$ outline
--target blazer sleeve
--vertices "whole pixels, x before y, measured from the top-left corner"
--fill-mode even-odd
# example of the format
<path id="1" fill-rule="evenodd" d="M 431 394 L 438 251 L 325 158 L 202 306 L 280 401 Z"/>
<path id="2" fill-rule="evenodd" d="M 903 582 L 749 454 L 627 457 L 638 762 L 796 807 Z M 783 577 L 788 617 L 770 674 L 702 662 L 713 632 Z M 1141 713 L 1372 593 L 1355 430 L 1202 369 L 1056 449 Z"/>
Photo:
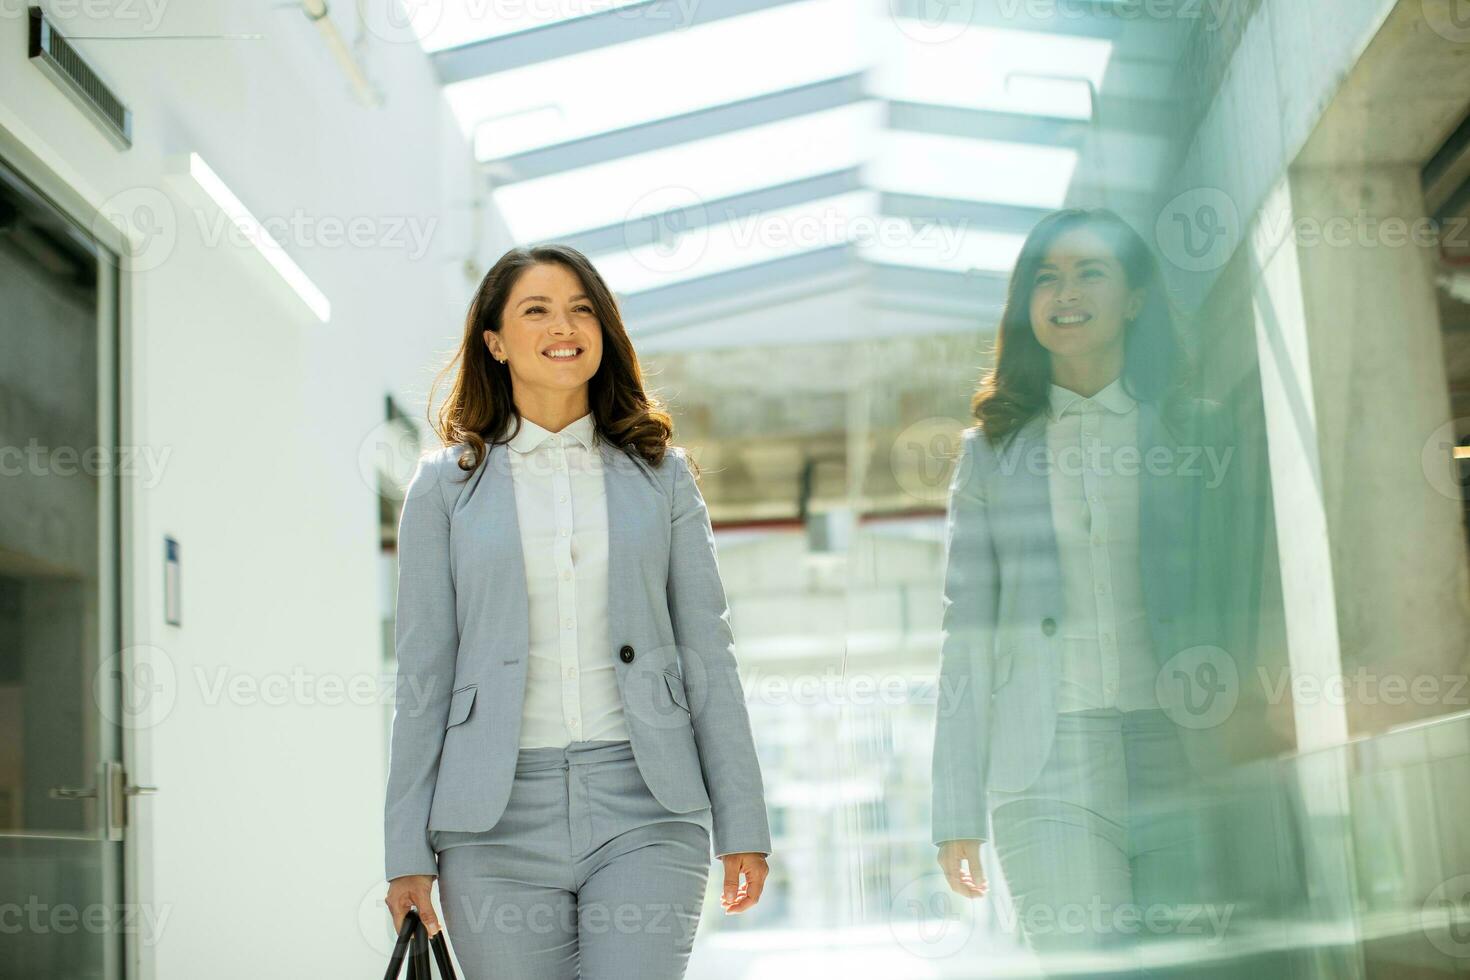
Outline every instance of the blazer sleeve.
<path id="1" fill-rule="evenodd" d="M 936 845 L 950 839 L 989 839 L 986 783 L 990 736 L 993 641 L 998 607 L 999 575 L 989 525 L 982 457 L 990 452 L 979 429 L 969 429 L 964 434 L 960 458 L 951 480 L 946 527 L 947 556 L 942 603 L 942 640 L 932 768 L 932 840 Z"/>
<path id="2" fill-rule="evenodd" d="M 670 556 L 667 585 L 667 599 L 677 648 L 685 669 L 694 735 L 711 805 L 714 855 L 746 852 L 771 853 L 771 842 L 760 769 L 736 661 L 728 605 L 717 566 L 714 537 L 707 508 L 681 449 L 671 448 L 673 475 Z M 691 670 L 688 658 L 698 658 Z"/>
<path id="3" fill-rule="evenodd" d="M 449 548 L 449 521 L 442 471 L 450 457 L 443 451 L 421 459 L 408 487 L 399 524 L 395 641 L 397 668 L 385 810 L 386 879 L 412 874 L 437 875 L 437 862 L 427 834 L 455 669 L 459 638 Z"/>

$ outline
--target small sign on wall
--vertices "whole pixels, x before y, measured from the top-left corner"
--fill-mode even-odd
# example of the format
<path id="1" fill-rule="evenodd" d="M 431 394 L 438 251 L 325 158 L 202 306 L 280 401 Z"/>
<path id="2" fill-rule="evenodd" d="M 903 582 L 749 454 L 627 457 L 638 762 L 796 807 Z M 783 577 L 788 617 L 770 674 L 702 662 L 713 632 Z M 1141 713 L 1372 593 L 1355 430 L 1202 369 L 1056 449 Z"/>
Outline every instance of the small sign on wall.
<path id="1" fill-rule="evenodd" d="M 179 544 L 175 539 L 165 536 L 165 545 L 165 620 L 168 625 L 181 626 L 181 573 Z"/>

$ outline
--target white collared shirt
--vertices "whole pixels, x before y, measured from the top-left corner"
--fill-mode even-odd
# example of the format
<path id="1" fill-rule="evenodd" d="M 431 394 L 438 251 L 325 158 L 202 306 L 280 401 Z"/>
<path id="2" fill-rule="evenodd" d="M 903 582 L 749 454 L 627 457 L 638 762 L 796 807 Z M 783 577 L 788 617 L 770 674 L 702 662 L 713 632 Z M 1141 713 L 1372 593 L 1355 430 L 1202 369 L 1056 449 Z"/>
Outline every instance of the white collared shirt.
<path id="1" fill-rule="evenodd" d="M 1056 384 L 1051 385 L 1047 419 L 1051 506 L 1060 562 L 1064 602 L 1061 630 L 1061 676 L 1057 708 L 1059 712 L 1108 708 L 1126 711 L 1159 707 L 1155 693 L 1156 667 L 1143 597 L 1139 537 L 1139 474 L 1143 464 L 1137 441 L 1139 410 L 1118 379 L 1088 399 Z"/>
<path id="2" fill-rule="evenodd" d="M 555 434 L 523 417 L 520 430 L 508 445 L 525 568 L 529 608 L 529 647 L 520 747 L 566 746 L 573 741 L 629 739 L 615 674 L 608 621 L 608 517 L 603 468 L 593 416 L 590 412 Z"/>

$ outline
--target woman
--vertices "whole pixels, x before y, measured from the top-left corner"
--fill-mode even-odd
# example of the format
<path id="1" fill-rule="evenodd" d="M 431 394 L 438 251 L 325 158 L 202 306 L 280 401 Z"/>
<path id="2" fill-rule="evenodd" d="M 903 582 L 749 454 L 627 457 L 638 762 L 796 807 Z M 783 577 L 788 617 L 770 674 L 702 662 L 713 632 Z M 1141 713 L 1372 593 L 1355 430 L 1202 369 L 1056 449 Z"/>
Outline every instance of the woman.
<path id="1" fill-rule="evenodd" d="M 1218 742 L 1186 712 L 1189 692 L 1177 692 L 1174 655 L 1218 650 L 1220 624 L 1206 610 L 1212 587 L 1207 557 L 1222 541 L 1211 497 L 1221 485 L 1215 411 L 1185 394 L 1186 365 L 1154 259 L 1143 240 L 1111 211 L 1067 210 L 1046 217 L 1031 233 L 1018 258 L 997 340 L 996 363 L 972 402 L 978 426 L 966 432 L 950 496 L 941 687 L 934 756 L 933 838 L 951 888 L 972 899 L 987 893 L 979 845 L 992 837 L 1028 944 L 1040 953 L 1099 953 L 1121 949 L 1124 974 L 1143 912 L 1166 924 L 1199 900 L 1195 825 L 1173 802 L 1198 767 L 1217 764 Z"/>
<path id="2" fill-rule="evenodd" d="M 670 447 L 671 421 L 648 393 L 612 293 L 586 258 L 569 247 L 549 246 L 508 251 L 485 276 L 468 311 L 454 382 L 435 429 L 446 446 L 422 459 L 407 491 L 400 526 L 396 642 L 399 667 L 385 818 L 388 903 L 397 927 L 410 906 L 438 933 L 430 886 L 437 874 L 445 925 L 469 977 L 681 977 L 684 973 L 708 877 L 711 844 L 723 863 L 726 914 L 743 912 L 760 900 L 770 843 L 760 772 L 736 664 L 708 514 L 683 451 Z"/>

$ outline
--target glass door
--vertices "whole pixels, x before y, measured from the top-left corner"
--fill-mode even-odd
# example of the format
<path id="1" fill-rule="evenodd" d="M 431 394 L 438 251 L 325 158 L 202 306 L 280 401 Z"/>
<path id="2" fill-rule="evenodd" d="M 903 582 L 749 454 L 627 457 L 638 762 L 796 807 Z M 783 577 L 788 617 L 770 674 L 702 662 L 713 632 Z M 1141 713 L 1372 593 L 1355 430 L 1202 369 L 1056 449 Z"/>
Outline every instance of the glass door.
<path id="1" fill-rule="evenodd" d="M 123 852 L 129 792 L 122 764 L 121 712 L 115 656 L 120 649 L 119 504 L 118 390 L 119 283 L 115 258 L 28 179 L 34 170 L 7 144 L 0 151 L 0 978 L 123 978 L 125 934 L 137 925 L 123 903 Z"/>

